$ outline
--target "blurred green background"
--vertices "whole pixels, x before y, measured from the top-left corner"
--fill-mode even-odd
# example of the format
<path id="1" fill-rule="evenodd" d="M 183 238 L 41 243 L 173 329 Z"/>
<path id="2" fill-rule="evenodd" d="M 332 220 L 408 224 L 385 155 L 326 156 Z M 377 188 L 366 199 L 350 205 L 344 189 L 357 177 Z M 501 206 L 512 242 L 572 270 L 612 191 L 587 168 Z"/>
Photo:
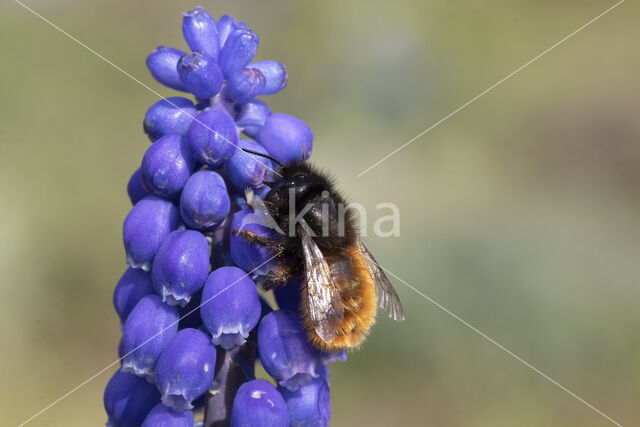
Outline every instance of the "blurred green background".
<path id="1" fill-rule="evenodd" d="M 628 1 L 360 179 L 357 174 L 610 6 L 613 1 L 564 1 L 326 0 L 319 2 L 283 1 L 200 1 L 215 17 L 228 12 L 247 22 L 261 37 L 258 59 L 277 58 L 288 66 L 290 81 L 287 90 L 268 100 L 274 111 L 291 113 L 305 120 L 315 132 L 314 161 L 332 171 L 347 195 L 371 209 L 367 244 L 383 265 L 622 424 L 640 425 L 640 108 L 638 3 Z M 125 187 L 148 144 L 140 125 L 147 107 L 158 98 L 15 3 L 9 0 L 0 5 L 0 360 L 0 425 L 17 425 L 116 359 L 118 320 L 110 302 L 112 290 L 125 267 L 120 226 L 130 206 Z M 382 317 L 366 345 L 332 370 L 332 425 L 535 426 L 608 426 L 606 420 L 397 281 L 408 319 L 399 325 Z M 197 5 L 191 2 L 31 0 L 26 4 L 164 95 L 174 94 L 153 81 L 143 65 L 146 55 L 160 43 L 183 48 L 180 13 Z M 91 426 L 103 424 L 102 392 L 112 368 L 34 420 L 32 426 Z M 377 203 L 394 202 L 401 210 L 401 237 L 381 239 L 371 233 Z"/>

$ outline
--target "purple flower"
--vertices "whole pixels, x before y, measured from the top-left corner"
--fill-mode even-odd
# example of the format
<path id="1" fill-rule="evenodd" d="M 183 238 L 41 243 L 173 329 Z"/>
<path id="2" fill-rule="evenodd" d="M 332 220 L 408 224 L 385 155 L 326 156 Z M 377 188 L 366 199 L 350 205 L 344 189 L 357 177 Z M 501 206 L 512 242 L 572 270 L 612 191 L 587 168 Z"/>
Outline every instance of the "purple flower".
<path id="1" fill-rule="evenodd" d="M 254 187 L 258 188 L 264 186 L 263 181 L 271 177 L 273 168 L 272 162 L 266 158 L 251 154 L 241 150 L 237 150 L 229 160 L 227 164 L 227 168 L 230 180 L 237 188 L 242 189 L 249 187 Z M 251 140 L 243 139 L 238 143 L 239 148 L 253 151 L 265 154 L 269 154 L 266 149 L 256 142 Z"/>
<path id="2" fill-rule="evenodd" d="M 260 129 L 264 124 L 267 118 L 271 113 L 271 111 L 267 104 L 259 99 L 254 99 L 248 102 L 238 105 L 236 108 L 237 113 L 236 118 L 236 122 L 237 126 L 241 127 L 246 135 L 252 138 L 256 137 Z"/>
<path id="3" fill-rule="evenodd" d="M 188 12 L 183 14 L 183 20 L 182 29 L 185 40 L 192 51 L 201 51 L 217 61 L 220 49 L 220 43 L 218 37 L 218 33 L 215 21 L 205 10 L 198 6 L 194 9 Z"/>
<path id="4" fill-rule="evenodd" d="M 224 78 L 222 72 L 215 59 L 202 52 L 196 51 L 188 55 L 181 57 L 177 66 L 179 76 L 183 83 L 186 90 L 199 98 L 209 98 L 217 94 L 221 89 Z"/>
<path id="5" fill-rule="evenodd" d="M 238 134 L 236 126 L 232 118 L 224 111 L 213 109 L 209 109 L 204 111 L 198 115 L 191 125 L 187 135 L 192 156 L 200 162 L 213 167 L 219 166 L 235 152 L 238 141 Z"/>
<path id="6" fill-rule="evenodd" d="M 140 269 L 128 268 L 121 277 L 114 291 L 113 298 L 113 305 L 120 318 L 122 326 L 131 311 L 139 301 L 141 299 L 146 296 L 154 293 L 150 275 L 146 272 Z"/>
<path id="7" fill-rule="evenodd" d="M 185 186 L 181 195 L 180 204 L 180 210 L 182 218 L 188 227 L 200 230 L 212 230 L 224 221 L 230 210 L 230 201 L 225 182 L 223 178 L 215 172 L 208 170 L 202 170 L 195 173 L 190 177 Z"/>
<path id="8" fill-rule="evenodd" d="M 236 267 L 221 267 L 211 273 L 205 284 L 202 295 L 202 305 L 200 309 L 202 319 L 204 324 L 211 334 L 213 343 L 226 349 L 230 349 L 245 342 L 250 332 L 257 324 L 260 317 L 261 307 L 256 287 L 253 281 L 244 271 Z"/>
<path id="9" fill-rule="evenodd" d="M 324 378 L 317 378 L 304 385 L 297 390 L 292 391 L 284 387 L 278 387 L 278 391 L 280 392 L 287 404 L 289 411 L 291 426 L 328 426 L 328 422 L 331 418 L 330 395 L 328 383 Z"/>
<path id="10" fill-rule="evenodd" d="M 142 427 L 194 427 L 194 414 L 190 411 L 185 411 L 181 413 L 176 412 L 161 403 L 159 403 L 152 409 L 144 420 Z"/>
<path id="11" fill-rule="evenodd" d="M 220 53 L 219 62 L 225 77 L 228 78 L 234 74 L 240 72 L 254 57 L 256 53 L 259 41 L 257 34 L 250 30 L 244 29 L 234 29 L 228 36 Z"/>
<path id="12" fill-rule="evenodd" d="M 152 105 L 147 111 L 143 123 L 143 129 L 152 142 L 165 135 L 185 135 L 187 132 L 191 123 L 197 114 L 197 110 L 190 100 L 182 97 L 170 97 L 161 100 Z"/>
<path id="13" fill-rule="evenodd" d="M 128 316 L 124 326 L 123 337 L 123 349 L 125 353 L 121 370 L 152 379 L 153 375 L 153 369 L 158 358 L 163 350 L 176 333 L 178 328 L 178 313 L 177 308 L 163 304 L 160 297 L 156 295 L 149 295 L 141 299 Z"/>
<path id="14" fill-rule="evenodd" d="M 263 92 L 267 81 L 261 71 L 253 68 L 245 68 L 238 72 L 233 74 L 229 77 L 226 92 L 233 101 L 237 103 L 243 103 L 251 100 Z"/>
<path id="15" fill-rule="evenodd" d="M 275 255 L 273 249 L 250 243 L 240 234 L 232 233 L 230 240 L 230 253 L 234 263 L 244 270 L 254 272 L 251 274 L 262 275 L 268 273 L 274 263 L 266 262 Z M 243 230 L 264 237 L 271 239 L 275 239 L 277 235 L 275 230 L 268 227 L 265 221 L 264 214 L 248 206 L 234 214 L 231 226 L 232 231 L 239 231 Z"/>
<path id="16" fill-rule="evenodd" d="M 163 302 L 172 305 L 184 306 L 190 301 L 191 295 L 202 287 L 209 273 L 209 245 L 203 234 L 193 230 L 175 230 L 164 241 L 158 250 L 153 262 L 151 273 L 154 288 L 162 297 Z"/>
<path id="17" fill-rule="evenodd" d="M 312 148 L 313 135 L 310 129 L 304 122 L 290 115 L 278 113 L 274 113 L 268 117 L 264 125 L 261 129 L 257 137 L 257 141 L 265 147 L 271 155 L 283 164 L 292 164 L 308 158 L 311 154 Z"/>
<path id="18" fill-rule="evenodd" d="M 155 380 L 162 397 L 163 404 L 178 412 L 193 409 L 192 402 L 206 392 L 213 382 L 216 357 L 216 349 L 209 339 L 204 333 L 197 330 L 188 328 L 180 331 L 173 337 L 162 353 L 155 369 Z"/>
<path id="19" fill-rule="evenodd" d="M 269 95 L 277 93 L 284 89 L 288 82 L 288 74 L 284 65 L 278 61 L 268 60 L 261 61 L 250 64 L 250 68 L 259 70 L 265 78 L 266 83 L 263 89 L 260 93 L 260 95 Z"/>
<path id="20" fill-rule="evenodd" d="M 120 427 L 136 427 L 141 424 L 149 412 L 160 400 L 160 396 L 155 386 L 149 383 L 143 379 L 129 373 L 117 371 L 109 381 L 105 389 L 104 396 L 104 406 L 108 416 L 107 426 Z"/>
<path id="21" fill-rule="evenodd" d="M 287 406 L 283 398 L 277 390 L 269 383 L 263 380 L 254 380 L 245 383 L 239 388 L 233 402 L 231 420 L 231 427 L 289 427 L 289 414 Z"/>
<path id="22" fill-rule="evenodd" d="M 128 183 L 127 188 L 127 192 L 132 204 L 135 205 L 139 201 L 145 197 L 151 195 L 149 191 L 145 189 L 143 185 L 141 175 L 139 167 L 132 175 Z"/>
<path id="23" fill-rule="evenodd" d="M 183 13 L 182 32 L 191 53 L 161 45 L 147 57 L 147 66 L 156 80 L 170 88 L 189 93 L 189 97 L 170 97 L 154 103 L 146 112 L 142 127 L 152 143 L 147 149 L 139 169 L 130 178 L 126 189 L 133 205 L 124 222 L 123 238 L 128 268 L 119 280 L 113 295 L 113 304 L 120 318 L 123 332 L 118 349 L 122 367 L 105 389 L 105 406 L 112 426 L 194 426 L 194 412 L 208 404 L 204 424 L 219 423 L 235 426 L 326 425 L 330 417 L 327 365 L 346 359 L 346 351 L 328 352 L 318 350 L 309 343 L 300 312 L 302 280 L 297 279 L 274 291 L 280 310 L 275 311 L 259 294 L 255 284 L 282 262 L 273 260 L 282 229 L 260 204 L 271 190 L 275 164 L 258 154 L 272 156 L 284 165 L 300 162 L 312 153 L 313 133 L 303 121 L 285 114 L 275 114 L 259 96 L 277 93 L 287 86 L 288 75 L 284 64 L 271 60 L 254 61 L 260 38 L 244 24 L 225 14 L 217 22 L 201 6 Z M 276 380 L 280 391 L 263 380 L 244 382 L 253 378 L 258 355 L 265 370 Z M 267 247 L 246 241 L 255 238 L 276 243 Z M 239 139 L 239 131 L 251 139 Z M 246 153 L 243 148 L 259 154 Z"/>
<path id="24" fill-rule="evenodd" d="M 157 140 L 156 142 L 149 146 L 143 157 L 141 168 L 142 178 L 145 185 L 155 194 L 166 198 L 174 195 L 178 193 L 186 183 L 195 167 L 195 162 L 190 154 L 187 141 L 182 136 L 176 135 L 166 135 Z"/>
<path id="25" fill-rule="evenodd" d="M 185 87 L 180 78 L 177 69 L 177 65 L 181 57 L 186 55 L 186 52 L 174 48 L 163 46 L 158 47 L 147 57 L 146 64 L 151 73 L 156 80 L 164 85 L 176 90 L 185 91 Z"/>
<path id="26" fill-rule="evenodd" d="M 165 237 L 180 225 L 179 209 L 171 203 L 156 196 L 148 196 L 136 203 L 125 219 L 123 227 L 123 238 L 127 259 L 127 264 L 132 267 L 149 270 L 156 252 Z"/>
<path id="27" fill-rule="evenodd" d="M 297 315 L 293 311 L 281 309 L 271 312 L 262 319 L 258 328 L 258 349 L 262 365 L 269 375 L 276 379 L 280 385 L 291 390 L 296 390 L 319 376 L 320 360 L 320 353 L 309 344 L 306 337 L 305 331 Z"/>
<path id="28" fill-rule="evenodd" d="M 219 39 L 221 48 L 224 46 L 229 35 L 233 30 L 238 29 L 247 29 L 246 24 L 242 23 L 236 23 L 235 19 L 231 16 L 227 15 L 223 15 L 218 21 L 216 25 L 217 26 L 218 34 Z"/>

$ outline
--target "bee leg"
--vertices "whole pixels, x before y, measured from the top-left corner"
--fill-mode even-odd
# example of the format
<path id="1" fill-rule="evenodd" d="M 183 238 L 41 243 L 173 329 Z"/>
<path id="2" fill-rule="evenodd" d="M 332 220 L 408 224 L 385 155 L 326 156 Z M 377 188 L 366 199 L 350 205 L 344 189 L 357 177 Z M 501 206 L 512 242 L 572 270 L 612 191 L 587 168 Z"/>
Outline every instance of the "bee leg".
<path id="1" fill-rule="evenodd" d="M 268 237 L 264 236 L 260 236 L 252 232 L 245 230 L 234 230 L 231 232 L 235 235 L 241 235 L 248 243 L 270 248 L 280 251 L 284 250 L 284 246 L 277 241 Z"/>
<path id="2" fill-rule="evenodd" d="M 277 287 L 283 286 L 295 278 L 300 276 L 302 272 L 290 267 L 286 265 L 281 265 L 273 270 L 262 280 L 261 285 L 264 290 L 267 291 Z"/>

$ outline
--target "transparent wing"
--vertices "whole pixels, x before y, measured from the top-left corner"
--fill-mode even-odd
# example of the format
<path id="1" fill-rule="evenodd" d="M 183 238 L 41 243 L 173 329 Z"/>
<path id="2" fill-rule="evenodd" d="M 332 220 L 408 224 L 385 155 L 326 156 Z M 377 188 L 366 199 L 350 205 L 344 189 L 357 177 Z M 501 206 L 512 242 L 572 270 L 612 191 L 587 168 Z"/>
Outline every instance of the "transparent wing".
<path id="1" fill-rule="evenodd" d="M 333 280 L 329 266 L 322 253 L 303 225 L 299 230 L 303 249 L 307 287 L 307 299 L 309 315 L 316 332 L 319 337 L 327 343 L 333 342 L 336 332 L 343 319 L 344 309 L 339 291 Z"/>
<path id="2" fill-rule="evenodd" d="M 382 269 L 359 238 L 357 240 L 360 251 L 371 275 L 374 284 L 377 297 L 379 301 L 379 306 L 384 309 L 390 318 L 397 321 L 403 321 L 405 318 L 403 308 L 398 296 L 394 288 Z"/>

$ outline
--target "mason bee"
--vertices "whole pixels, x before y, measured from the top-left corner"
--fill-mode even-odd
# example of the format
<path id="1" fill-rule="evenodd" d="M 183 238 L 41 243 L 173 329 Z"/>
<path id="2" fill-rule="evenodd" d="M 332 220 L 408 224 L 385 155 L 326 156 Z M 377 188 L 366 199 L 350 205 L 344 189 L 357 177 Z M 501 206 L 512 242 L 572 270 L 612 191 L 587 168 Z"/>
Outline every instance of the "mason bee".
<path id="1" fill-rule="evenodd" d="M 277 179 L 267 184 L 271 187 L 264 200 L 254 199 L 248 202 L 255 209 L 264 210 L 278 232 L 275 239 L 268 238 L 243 230 L 233 230 L 251 243 L 272 248 L 278 253 L 276 267 L 261 281 L 265 290 L 284 285 L 296 277 L 302 277 L 301 311 L 309 341 L 319 349 L 331 351 L 357 347 L 363 342 L 373 325 L 378 304 L 393 320 L 404 321 L 403 308 L 396 292 L 383 271 L 358 236 L 354 220 L 345 205 L 345 201 L 328 177 L 305 162 L 284 166 L 272 157 L 245 149 L 249 153 L 268 158 L 280 166 Z"/>

